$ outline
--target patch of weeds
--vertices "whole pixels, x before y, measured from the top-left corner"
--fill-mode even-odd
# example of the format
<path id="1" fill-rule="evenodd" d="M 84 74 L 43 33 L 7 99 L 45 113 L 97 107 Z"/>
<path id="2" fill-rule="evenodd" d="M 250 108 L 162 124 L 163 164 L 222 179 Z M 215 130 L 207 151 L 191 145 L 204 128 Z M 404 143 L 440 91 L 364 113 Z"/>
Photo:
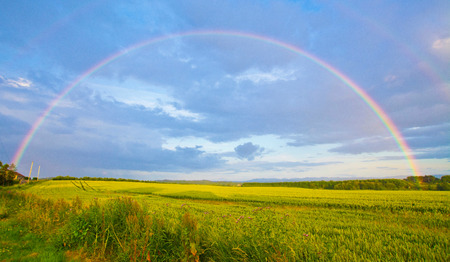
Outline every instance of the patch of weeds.
<path id="1" fill-rule="evenodd" d="M 14 219 L 4 220 L 0 221 L 0 261 L 67 261 L 62 251 L 56 250 L 53 246 L 48 244 L 46 240 L 33 233 L 29 233 L 27 229 L 21 226 L 18 226 Z"/>
<path id="2" fill-rule="evenodd" d="M 0 220 L 8 218 L 9 215 L 7 210 L 6 207 L 5 207 L 1 205 L 0 206 Z"/>

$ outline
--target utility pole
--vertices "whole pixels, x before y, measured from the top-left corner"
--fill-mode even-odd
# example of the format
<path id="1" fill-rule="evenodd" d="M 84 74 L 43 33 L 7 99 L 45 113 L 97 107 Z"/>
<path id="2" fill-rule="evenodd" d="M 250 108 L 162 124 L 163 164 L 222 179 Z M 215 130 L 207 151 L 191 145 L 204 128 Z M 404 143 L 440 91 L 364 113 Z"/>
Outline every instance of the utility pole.
<path id="1" fill-rule="evenodd" d="M 39 178 L 40 168 L 40 164 L 38 170 L 37 181 Z"/>
<path id="2" fill-rule="evenodd" d="M 33 161 L 32 161 L 29 174 L 28 183 L 30 182 L 32 169 L 33 165 Z"/>

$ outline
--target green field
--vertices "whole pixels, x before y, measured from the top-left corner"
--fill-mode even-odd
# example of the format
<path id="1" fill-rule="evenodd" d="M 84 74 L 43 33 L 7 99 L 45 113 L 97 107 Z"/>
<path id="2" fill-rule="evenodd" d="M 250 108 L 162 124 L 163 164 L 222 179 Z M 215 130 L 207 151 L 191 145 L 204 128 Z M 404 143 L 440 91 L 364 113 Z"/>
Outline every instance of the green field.
<path id="1" fill-rule="evenodd" d="M 269 187 L 248 187 L 103 181 L 45 181 L 23 186 L 8 187 L 0 190 L 0 240 L 3 247 L 0 251 L 0 260 L 59 261 L 63 260 L 134 261 L 450 261 L 450 191 L 356 191 Z M 18 248 L 20 240 L 30 246 L 25 250 Z"/>

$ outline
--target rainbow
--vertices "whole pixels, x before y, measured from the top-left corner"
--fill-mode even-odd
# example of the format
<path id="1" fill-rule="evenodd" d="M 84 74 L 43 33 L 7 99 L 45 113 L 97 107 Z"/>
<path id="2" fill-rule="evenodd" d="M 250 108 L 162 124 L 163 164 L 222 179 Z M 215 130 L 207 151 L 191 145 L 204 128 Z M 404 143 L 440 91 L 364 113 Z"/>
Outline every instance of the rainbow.
<path id="1" fill-rule="evenodd" d="M 382 122 L 394 139 L 405 158 L 414 176 L 420 176 L 420 171 L 416 164 L 411 150 L 395 124 L 378 104 L 360 87 L 347 76 L 326 62 L 311 54 L 293 45 L 268 37 L 244 32 L 232 31 L 204 30 L 206 31 L 191 31 L 165 35 L 149 39 L 130 46 L 104 59 L 89 69 L 79 76 L 60 93 L 57 97 L 53 99 L 47 109 L 36 120 L 16 151 L 11 162 L 19 165 L 20 161 L 37 131 L 52 111 L 66 95 L 82 81 L 90 76 L 101 68 L 128 53 L 149 45 L 175 38 L 184 37 L 207 36 L 222 36 L 239 37 L 248 39 L 257 40 L 276 46 L 281 47 L 306 58 L 326 70 L 340 80 L 364 101 Z"/>

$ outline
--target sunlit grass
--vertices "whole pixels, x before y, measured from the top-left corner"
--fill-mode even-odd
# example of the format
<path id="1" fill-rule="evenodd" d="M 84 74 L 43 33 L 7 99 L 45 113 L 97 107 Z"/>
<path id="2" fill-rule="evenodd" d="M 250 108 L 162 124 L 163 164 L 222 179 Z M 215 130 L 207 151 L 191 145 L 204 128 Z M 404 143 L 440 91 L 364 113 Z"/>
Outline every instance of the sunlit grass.
<path id="1" fill-rule="evenodd" d="M 450 197 L 449 192 L 391 191 L 341 191 L 292 188 L 254 188 L 126 182 L 85 181 L 49 181 L 17 187 L 9 193 L 5 190 L 1 191 L 0 208 L 5 215 L 4 221 L 14 221 L 34 234 L 49 239 L 48 243 L 58 250 L 80 251 L 94 258 L 121 261 L 199 261 L 302 261 L 306 260 L 345 261 L 394 261 L 448 261 L 449 257 Z M 7 229 L 8 222 L 0 222 Z"/>
<path id="2" fill-rule="evenodd" d="M 139 198 L 147 198 L 151 196 L 159 196 L 184 199 L 196 199 L 262 203 L 270 203 L 280 205 L 315 206 L 332 207 L 340 207 L 370 209 L 392 209 L 426 211 L 441 211 L 445 213 L 450 213 L 449 192 L 441 191 L 382 191 L 364 190 L 352 191 L 311 189 L 278 187 L 233 187 L 202 185 L 171 184 L 107 181 L 50 181 L 43 183 L 39 183 L 30 187 L 25 187 L 27 192 L 36 193 L 45 198 L 61 198 L 70 200 L 77 196 L 84 200 L 90 200 L 94 198 L 104 199 L 129 194 Z M 80 183 L 84 184 L 84 189 L 80 188 Z"/>

